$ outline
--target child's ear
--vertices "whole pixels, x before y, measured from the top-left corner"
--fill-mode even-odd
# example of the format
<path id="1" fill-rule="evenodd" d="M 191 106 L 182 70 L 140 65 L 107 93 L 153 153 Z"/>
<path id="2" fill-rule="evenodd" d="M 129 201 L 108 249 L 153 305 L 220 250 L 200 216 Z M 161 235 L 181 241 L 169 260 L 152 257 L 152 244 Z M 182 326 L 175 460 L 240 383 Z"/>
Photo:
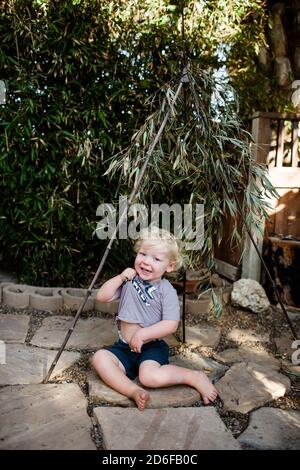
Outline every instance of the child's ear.
<path id="1" fill-rule="evenodd" d="M 170 273 L 171 272 L 175 270 L 175 263 L 176 265 L 175 261 L 171 261 L 170 263 L 169 261 L 169 264 L 166 270 L 166 272 Z"/>

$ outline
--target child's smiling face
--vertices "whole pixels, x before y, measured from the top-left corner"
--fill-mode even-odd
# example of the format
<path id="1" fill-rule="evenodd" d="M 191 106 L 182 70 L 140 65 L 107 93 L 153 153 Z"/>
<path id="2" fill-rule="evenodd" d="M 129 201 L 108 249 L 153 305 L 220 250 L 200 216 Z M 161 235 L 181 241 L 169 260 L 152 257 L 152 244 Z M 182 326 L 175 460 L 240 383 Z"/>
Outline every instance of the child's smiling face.
<path id="1" fill-rule="evenodd" d="M 169 272 L 173 271 L 174 267 L 174 262 L 170 260 L 170 255 L 164 243 L 154 243 L 150 241 L 143 241 L 136 256 L 135 263 L 135 269 L 138 275 L 142 280 L 152 282 L 158 282 L 161 278 L 165 272 Z"/>

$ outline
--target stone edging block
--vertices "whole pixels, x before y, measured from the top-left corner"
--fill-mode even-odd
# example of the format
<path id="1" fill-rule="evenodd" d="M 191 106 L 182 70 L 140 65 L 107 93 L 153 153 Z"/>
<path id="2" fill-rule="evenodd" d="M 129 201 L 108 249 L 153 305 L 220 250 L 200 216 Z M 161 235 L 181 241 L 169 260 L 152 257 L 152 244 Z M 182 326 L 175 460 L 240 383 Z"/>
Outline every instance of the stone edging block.
<path id="1" fill-rule="evenodd" d="M 11 307 L 18 308 L 26 308 L 30 307 L 35 309 L 54 312 L 59 310 L 63 307 L 70 310 L 77 310 L 80 306 L 87 291 L 87 289 L 64 288 L 58 287 L 42 287 L 20 284 L 16 284 L 8 282 L 4 282 L 0 284 L 0 301 Z M 93 310 L 95 307 L 95 300 L 97 289 L 93 289 L 91 294 L 87 301 L 83 311 Z M 105 307 L 97 309 L 101 311 L 106 311 Z M 106 307 L 110 304 L 105 304 L 101 303 L 101 306 L 105 305 Z M 110 313 L 112 306 L 109 306 Z"/>
<path id="2" fill-rule="evenodd" d="M 29 300 L 29 306 L 35 309 L 47 311 L 56 311 L 61 309 L 63 305 L 63 298 L 61 294 L 61 288 L 46 288 L 38 287 L 30 293 Z"/>
<path id="3" fill-rule="evenodd" d="M 87 291 L 87 289 L 66 288 L 61 290 L 61 294 L 63 298 L 64 303 L 64 307 L 71 310 L 78 310 L 82 303 Z M 87 311 L 92 310 L 94 309 L 95 299 L 93 295 L 93 293 L 88 299 L 83 309 L 83 311 Z"/>
<path id="4" fill-rule="evenodd" d="M 11 284 L 4 287 L 2 292 L 3 296 L 3 302 L 8 305 L 12 307 L 19 308 L 26 308 L 29 306 L 29 302 L 30 290 L 31 286 L 26 286 L 18 284 Z"/>

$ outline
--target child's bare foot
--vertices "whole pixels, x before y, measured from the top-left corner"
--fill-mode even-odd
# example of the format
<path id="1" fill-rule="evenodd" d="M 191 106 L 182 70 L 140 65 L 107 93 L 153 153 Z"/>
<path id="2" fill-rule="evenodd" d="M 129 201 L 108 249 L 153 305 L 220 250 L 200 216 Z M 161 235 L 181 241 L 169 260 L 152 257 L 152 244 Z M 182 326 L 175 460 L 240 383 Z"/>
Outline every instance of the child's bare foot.
<path id="1" fill-rule="evenodd" d="M 149 393 L 144 390 L 140 388 L 139 388 L 132 394 L 131 398 L 135 401 L 137 406 L 140 411 L 143 411 L 146 405 L 146 404 L 150 397 Z"/>
<path id="2" fill-rule="evenodd" d="M 206 374 L 200 371 L 195 371 L 197 375 L 194 387 L 199 391 L 202 396 L 203 401 L 206 405 L 215 400 L 218 394 L 217 390 L 206 375 Z"/>

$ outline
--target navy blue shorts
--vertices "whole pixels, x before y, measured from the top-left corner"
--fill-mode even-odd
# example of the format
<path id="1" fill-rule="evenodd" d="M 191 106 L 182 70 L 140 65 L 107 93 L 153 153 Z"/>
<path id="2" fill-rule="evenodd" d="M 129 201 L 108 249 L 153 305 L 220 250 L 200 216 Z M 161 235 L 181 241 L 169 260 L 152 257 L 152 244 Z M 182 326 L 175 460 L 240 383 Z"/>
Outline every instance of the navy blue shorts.
<path id="1" fill-rule="evenodd" d="M 145 344 L 144 343 L 141 349 L 141 353 L 136 353 L 131 351 L 128 343 L 126 343 L 119 339 L 119 340 L 110 346 L 105 348 L 107 350 L 113 353 L 117 357 L 124 367 L 126 372 L 127 377 L 133 380 L 138 376 L 139 368 L 142 362 L 148 360 L 152 360 L 157 362 L 161 365 L 169 364 L 169 348 L 167 344 L 164 340 L 155 340 Z"/>

